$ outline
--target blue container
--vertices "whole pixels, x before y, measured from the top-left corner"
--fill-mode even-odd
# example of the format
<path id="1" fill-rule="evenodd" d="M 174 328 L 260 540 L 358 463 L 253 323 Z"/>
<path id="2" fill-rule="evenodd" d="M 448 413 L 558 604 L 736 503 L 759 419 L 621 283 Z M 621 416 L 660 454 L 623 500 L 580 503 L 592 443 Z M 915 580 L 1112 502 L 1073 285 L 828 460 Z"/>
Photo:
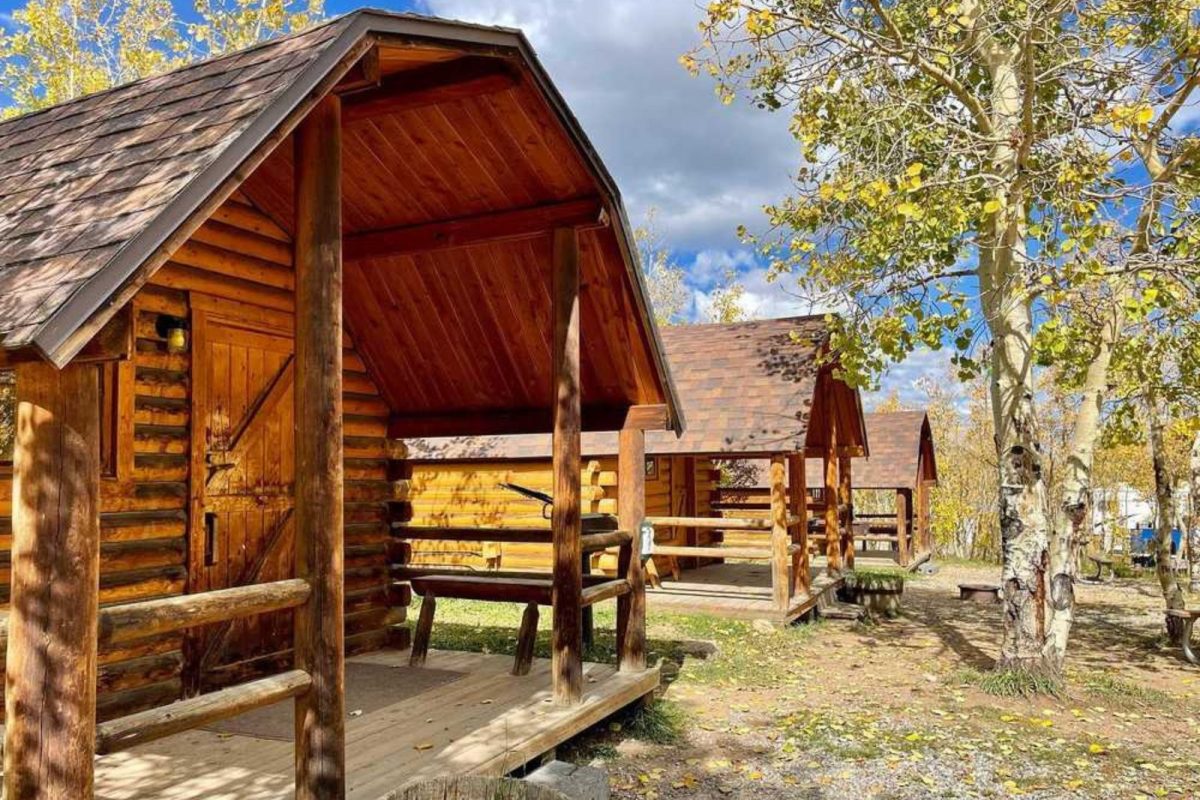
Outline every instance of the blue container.
<path id="1" fill-rule="evenodd" d="M 1151 554 L 1155 532 L 1153 528 L 1144 528 L 1131 535 L 1130 545 L 1132 554 Z M 1182 532 L 1177 529 L 1173 529 L 1171 535 L 1171 555 L 1178 555 L 1182 541 Z"/>

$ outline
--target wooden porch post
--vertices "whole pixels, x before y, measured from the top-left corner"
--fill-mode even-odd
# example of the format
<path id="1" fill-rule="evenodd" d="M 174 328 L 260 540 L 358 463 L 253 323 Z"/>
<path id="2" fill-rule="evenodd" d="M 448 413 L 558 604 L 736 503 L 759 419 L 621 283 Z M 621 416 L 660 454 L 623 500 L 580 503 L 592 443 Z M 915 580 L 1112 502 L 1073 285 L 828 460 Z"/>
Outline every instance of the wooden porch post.
<path id="1" fill-rule="evenodd" d="M 297 800 L 334 800 L 345 796 L 343 541 L 342 300 L 341 213 L 341 138 L 340 99 L 331 95 L 320 101 L 297 128 L 295 140 L 295 282 L 296 286 L 295 383 L 295 519 L 296 575 L 311 583 L 311 596 L 295 613 L 295 664 L 311 676 L 311 688 L 295 699 L 295 791 Z"/>
<path id="2" fill-rule="evenodd" d="M 99 546 L 99 375 L 95 364 L 72 364 L 61 370 L 40 362 L 18 366 L 16 388 L 18 395 L 12 509 L 11 592 L 6 667 L 4 781 L 7 799 L 46 798 L 74 800 L 92 798 L 96 719 Z"/>
<path id="3" fill-rule="evenodd" d="M 842 568 L 839 520 L 839 474 L 837 450 L 837 437 L 836 422 L 830 422 L 830 440 L 823 458 L 825 484 L 823 493 L 825 501 L 825 545 L 827 561 L 827 574 L 835 577 L 841 574 Z"/>
<path id="4" fill-rule="evenodd" d="M 897 489 L 895 501 L 896 529 L 898 544 L 898 559 L 900 566 L 907 566 L 909 562 L 909 547 L 908 543 L 909 519 L 909 509 L 906 495 L 904 489 Z"/>
<path id="5" fill-rule="evenodd" d="M 630 592 L 618 598 L 617 631 L 620 669 L 627 671 L 644 671 L 646 664 L 645 641 L 645 619 L 646 607 L 645 582 L 641 559 L 640 525 L 645 517 L 645 435 L 643 429 L 626 427 L 620 431 L 619 438 L 618 463 L 618 528 L 631 532 L 632 544 L 622 550 L 618 574 L 623 574 L 630 585 Z"/>
<path id="6" fill-rule="evenodd" d="M 552 674 L 555 701 L 562 704 L 578 703 L 582 696 L 581 555 L 581 429 L 579 259 L 577 232 L 569 227 L 555 230 L 552 297 L 554 328 L 552 373 L 554 378 L 553 433 L 553 498 L 552 519 L 553 587 Z"/>
<path id="7" fill-rule="evenodd" d="M 843 563 L 846 569 L 853 570 L 855 563 L 854 521 L 852 486 L 852 460 L 847 456 L 840 454 L 838 458 L 839 472 L 839 491 L 838 500 L 839 514 L 841 518 L 841 543 Z"/>
<path id="8" fill-rule="evenodd" d="M 788 493 L 790 514 L 799 518 L 798 523 L 791 529 L 791 543 L 799 549 L 792 556 L 792 564 L 794 591 L 798 589 L 807 594 L 811 592 L 811 577 L 808 544 L 808 517 L 805 460 L 803 453 L 797 454 L 793 453 L 788 455 L 788 470 L 789 482 Z"/>
<path id="9" fill-rule="evenodd" d="M 770 510 L 772 523 L 771 536 L 771 556 L 773 597 L 777 609 L 783 613 L 787 611 L 791 594 L 791 582 L 789 574 L 790 562 L 788 547 L 790 541 L 787 522 L 788 510 L 787 506 L 785 461 L 783 454 L 773 454 L 770 459 L 769 471 L 770 489 Z"/>

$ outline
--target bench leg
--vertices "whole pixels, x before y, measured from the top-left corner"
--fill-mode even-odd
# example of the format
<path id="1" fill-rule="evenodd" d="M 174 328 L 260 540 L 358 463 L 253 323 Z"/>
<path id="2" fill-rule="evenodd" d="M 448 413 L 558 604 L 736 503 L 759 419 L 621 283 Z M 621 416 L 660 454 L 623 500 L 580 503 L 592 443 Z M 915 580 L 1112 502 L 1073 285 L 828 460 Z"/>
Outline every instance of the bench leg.
<path id="1" fill-rule="evenodd" d="M 1182 644 L 1183 654 L 1186 660 L 1191 664 L 1200 666 L 1200 659 L 1191 646 L 1191 638 L 1196 618 L 1192 617 L 1185 620 L 1182 632 Z"/>
<path id="2" fill-rule="evenodd" d="M 436 606 L 436 598 L 431 594 L 426 594 L 423 598 L 417 625 L 414 634 L 410 656 L 410 666 L 417 667 L 424 665 L 427 656 Z"/>
<path id="3" fill-rule="evenodd" d="M 539 608 L 537 603 L 529 603 L 525 608 L 519 632 L 512 674 L 518 676 L 522 676 L 529 673 L 535 648 L 539 615 Z"/>

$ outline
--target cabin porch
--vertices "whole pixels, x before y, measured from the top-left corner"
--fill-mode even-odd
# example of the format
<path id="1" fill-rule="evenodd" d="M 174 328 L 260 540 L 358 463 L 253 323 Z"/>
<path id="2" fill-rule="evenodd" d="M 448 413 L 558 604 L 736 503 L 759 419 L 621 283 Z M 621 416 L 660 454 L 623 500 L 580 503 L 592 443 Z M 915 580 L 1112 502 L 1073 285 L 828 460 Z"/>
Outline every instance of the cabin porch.
<path id="1" fill-rule="evenodd" d="M 424 668 L 409 668 L 407 651 L 383 650 L 346 659 L 346 796 L 374 800 L 420 780 L 453 774 L 504 775 L 525 765 L 610 715 L 652 693 L 659 684 L 658 667 L 620 672 L 615 666 L 585 663 L 582 701 L 568 706 L 553 703 L 550 660 L 536 658 L 528 675 L 512 676 L 509 656 L 432 650 Z M 105 800 L 140 798 L 263 800 L 293 797 L 294 763 L 291 704 L 277 704 L 239 717 L 100 757 L 96 763 L 96 797 Z"/>
<path id="2" fill-rule="evenodd" d="M 743 562 L 727 562 L 710 564 L 682 570 L 678 578 L 665 580 L 646 591 L 649 611 L 664 610 L 686 613 L 705 613 L 737 619 L 767 619 L 786 625 L 833 601 L 844 579 L 827 575 L 823 565 L 812 564 L 806 586 L 789 597 L 787 609 L 782 609 L 776 604 L 772 587 L 772 568 L 770 564 Z"/>

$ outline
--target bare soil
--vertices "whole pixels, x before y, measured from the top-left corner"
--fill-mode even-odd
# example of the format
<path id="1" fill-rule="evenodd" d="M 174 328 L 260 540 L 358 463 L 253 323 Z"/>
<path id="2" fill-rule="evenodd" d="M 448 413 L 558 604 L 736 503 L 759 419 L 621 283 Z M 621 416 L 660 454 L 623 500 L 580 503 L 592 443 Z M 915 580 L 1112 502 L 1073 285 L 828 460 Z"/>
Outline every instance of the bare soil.
<path id="1" fill-rule="evenodd" d="M 865 800 L 869 798 L 993 798 L 1017 796 L 1036 798 L 1200 798 L 1200 671 L 1162 641 L 1162 602 L 1151 580 L 1122 579 L 1108 586 L 1080 585 L 1065 696 L 1024 698 L 991 695 L 980 688 L 998 653 L 1002 607 L 960 602 L 957 583 L 998 583 L 998 568 L 942 564 L 937 575 L 908 581 L 901 617 L 870 624 L 828 621 L 797 631 L 740 623 L 716 624 L 710 634 L 718 652 L 704 657 L 704 647 L 685 646 L 661 699 L 682 732 L 660 744 L 632 738 L 615 722 L 580 749 L 609 769 L 615 798 L 746 797 Z M 664 642 L 695 637 L 698 624 L 669 617 L 651 618 L 651 637 Z"/>

